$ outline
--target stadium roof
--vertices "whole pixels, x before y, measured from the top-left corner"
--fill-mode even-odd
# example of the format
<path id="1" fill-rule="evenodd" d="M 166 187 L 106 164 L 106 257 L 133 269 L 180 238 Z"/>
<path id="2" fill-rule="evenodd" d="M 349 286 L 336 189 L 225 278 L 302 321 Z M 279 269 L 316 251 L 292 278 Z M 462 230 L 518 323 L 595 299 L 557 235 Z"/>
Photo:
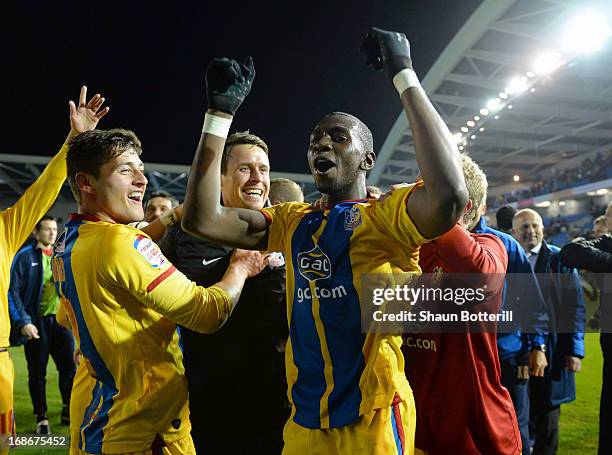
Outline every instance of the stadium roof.
<path id="1" fill-rule="evenodd" d="M 587 56 L 559 53 L 567 23 L 574 17 L 583 13 L 587 2 L 554 0 L 485 0 L 455 36 L 422 81 L 422 85 L 453 133 L 461 133 L 465 143 L 459 143 L 485 169 L 491 186 L 511 183 L 514 174 L 520 175 L 522 180 L 530 180 L 557 163 L 612 148 L 612 39 L 600 51 Z M 369 179 L 370 183 L 384 187 L 402 181 L 412 181 L 418 172 L 411 133 L 405 115 L 400 113 L 379 153 L 377 164 Z M 536 74 L 537 57 L 546 53 L 550 64 L 558 57 L 560 66 L 548 74 Z M 612 8 L 608 2 L 601 5 L 609 17 Z"/>
<path id="2" fill-rule="evenodd" d="M 585 155 L 612 148 L 612 38 L 600 51 L 585 57 L 574 54 L 558 54 L 560 66 L 548 74 L 540 74 L 533 68 L 538 54 L 549 52 L 549 58 L 560 46 L 564 26 L 572 17 L 582 13 L 586 2 L 565 0 L 485 0 L 454 37 L 429 71 L 422 79 L 422 85 L 453 133 L 461 134 L 460 145 L 485 169 L 491 187 L 512 183 L 513 174 L 521 175 L 521 181 L 529 181 L 559 163 L 582 159 Z M 384 188 L 393 183 L 413 180 L 418 171 L 411 134 L 405 115 L 401 112 L 379 152 L 376 165 L 368 179 L 368 183 Z M 48 158 L 44 157 L 0 154 L 0 199 L 5 200 L 16 198 L 37 177 Z M 183 199 L 189 166 L 146 163 L 149 190 L 166 190 Z M 301 183 L 308 201 L 317 195 L 311 176 L 306 174 L 273 173 L 273 177 L 289 178 Z M 612 12 L 610 1 L 600 3 L 609 17 Z M 64 197 L 72 198 L 66 187 Z M 494 187 L 488 192 L 495 194 Z"/>

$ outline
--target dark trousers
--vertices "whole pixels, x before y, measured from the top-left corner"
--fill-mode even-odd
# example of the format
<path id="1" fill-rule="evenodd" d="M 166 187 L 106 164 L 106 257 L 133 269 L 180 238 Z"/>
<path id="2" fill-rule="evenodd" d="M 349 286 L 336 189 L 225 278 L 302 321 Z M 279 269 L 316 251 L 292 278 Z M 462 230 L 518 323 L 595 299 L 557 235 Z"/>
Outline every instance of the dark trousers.
<path id="1" fill-rule="evenodd" d="M 518 362 L 514 357 L 510 359 L 501 360 L 501 381 L 503 386 L 509 391 L 515 410 L 523 448 L 521 453 L 529 454 L 529 409 L 530 405 L 529 401 L 528 380 L 518 378 Z"/>
<path id="2" fill-rule="evenodd" d="M 46 373 L 49 354 L 53 359 L 59 374 L 59 387 L 63 404 L 69 406 L 71 389 L 76 368 L 73 360 L 74 340 L 70 331 L 58 324 L 54 315 L 37 318 L 33 322 L 37 327 L 40 338 L 29 340 L 24 346 L 29 378 L 28 382 L 29 390 L 35 414 L 39 420 L 46 418 L 47 407 L 46 398 Z"/>
<path id="3" fill-rule="evenodd" d="M 548 379 L 537 377 L 531 377 L 529 381 L 530 405 L 530 431 L 531 437 L 534 441 L 533 450 L 533 455 L 552 455 L 556 454 L 558 446 L 559 432 L 560 406 L 550 406 L 547 399 L 549 392 L 545 381 Z"/>
<path id="4" fill-rule="evenodd" d="M 612 454 L 612 333 L 602 333 L 600 337 L 600 342 L 603 355 L 603 377 L 600 404 L 599 435 L 599 455 L 607 455 Z"/>

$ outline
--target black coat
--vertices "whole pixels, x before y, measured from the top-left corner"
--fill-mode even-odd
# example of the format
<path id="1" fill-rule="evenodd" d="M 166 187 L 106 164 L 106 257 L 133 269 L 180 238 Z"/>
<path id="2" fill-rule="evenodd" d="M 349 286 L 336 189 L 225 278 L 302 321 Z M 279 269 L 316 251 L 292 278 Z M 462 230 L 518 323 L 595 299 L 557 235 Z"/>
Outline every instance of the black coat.
<path id="1" fill-rule="evenodd" d="M 276 432 L 277 437 L 289 415 L 286 396 L 286 383 L 283 348 L 288 332 L 285 292 L 285 266 L 278 268 L 266 267 L 260 274 L 246 281 L 241 297 L 227 322 L 215 334 L 200 334 L 181 327 L 181 335 L 184 352 L 184 363 L 189 384 L 190 402 L 190 417 L 193 427 L 194 442 L 201 451 L 224 443 L 231 447 L 229 440 L 249 439 Z M 219 281 L 227 269 L 232 252 L 231 248 L 191 236 L 173 225 L 159 243 L 163 252 L 174 265 L 189 278 L 198 284 L 207 287 Z M 242 430 L 236 432 L 237 423 Z M 203 449 L 200 441 L 204 441 Z"/>

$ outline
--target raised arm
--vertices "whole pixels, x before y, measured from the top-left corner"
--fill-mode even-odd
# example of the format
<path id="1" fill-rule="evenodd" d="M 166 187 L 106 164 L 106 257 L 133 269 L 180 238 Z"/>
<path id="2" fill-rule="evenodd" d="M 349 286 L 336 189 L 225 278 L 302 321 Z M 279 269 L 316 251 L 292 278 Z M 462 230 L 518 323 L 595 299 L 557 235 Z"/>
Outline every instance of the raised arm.
<path id="1" fill-rule="evenodd" d="M 372 28 L 364 40 L 361 49 L 366 55 L 366 63 L 376 69 L 385 69 L 396 87 L 409 122 L 415 146 L 416 157 L 424 184 L 415 190 L 408 200 L 407 211 L 416 226 L 423 236 L 431 238 L 438 236 L 452 228 L 461 216 L 467 202 L 468 196 L 457 146 L 452 135 L 424 92 L 412 67 L 409 42 L 404 34 Z"/>
<path id="2" fill-rule="evenodd" d="M 251 57 L 247 57 L 244 63 L 226 59 L 214 59 L 208 67 L 206 75 L 206 89 L 209 109 L 206 114 L 202 133 L 192 165 L 185 196 L 183 216 L 181 226 L 187 232 L 195 236 L 207 238 L 209 240 L 231 246 L 249 249 L 265 249 L 267 245 L 267 222 L 262 213 L 252 210 L 224 207 L 220 204 L 221 196 L 221 167 L 224 145 L 234 114 L 250 90 L 255 73 Z"/>
<path id="3" fill-rule="evenodd" d="M 68 142 L 76 135 L 82 132 L 95 129 L 99 120 L 108 112 L 109 108 L 100 109 L 105 99 L 98 94 L 86 103 L 87 89 L 84 85 L 81 89 L 78 107 L 70 100 L 69 105 L 70 131 L 62 148 L 51 160 L 39 177 L 25 192 L 14 205 L 6 210 L 1 214 L 5 224 L 5 236 L 9 245 L 14 253 L 20 247 L 34 228 L 39 219 L 46 213 L 55 201 L 66 178 L 66 154 Z"/>
<path id="4" fill-rule="evenodd" d="M 598 239 L 589 241 L 582 238 L 578 238 L 567 244 L 561 249 L 560 256 L 561 262 L 568 267 L 574 267 L 580 269 L 585 269 L 593 272 L 604 273 L 612 272 L 612 235 L 606 234 Z"/>

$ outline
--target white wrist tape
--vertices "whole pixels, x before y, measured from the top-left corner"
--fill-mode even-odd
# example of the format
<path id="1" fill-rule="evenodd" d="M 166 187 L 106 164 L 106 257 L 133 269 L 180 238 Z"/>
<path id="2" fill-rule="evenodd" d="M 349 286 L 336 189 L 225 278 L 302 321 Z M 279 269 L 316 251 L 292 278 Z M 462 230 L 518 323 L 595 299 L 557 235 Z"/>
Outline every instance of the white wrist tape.
<path id="1" fill-rule="evenodd" d="M 160 220 L 165 227 L 168 227 L 172 225 L 177 224 L 177 218 L 175 214 L 175 211 L 176 210 L 172 209 L 167 211 L 162 215 L 160 216 Z"/>
<path id="2" fill-rule="evenodd" d="M 399 94 L 401 96 L 403 92 L 407 89 L 411 87 L 421 87 L 420 81 L 413 69 L 406 68 L 396 74 L 393 78 L 393 83 Z"/>
<path id="3" fill-rule="evenodd" d="M 232 124 L 232 119 L 217 116 L 206 113 L 205 116 L 202 132 L 224 138 L 227 138 L 231 124 Z"/>

